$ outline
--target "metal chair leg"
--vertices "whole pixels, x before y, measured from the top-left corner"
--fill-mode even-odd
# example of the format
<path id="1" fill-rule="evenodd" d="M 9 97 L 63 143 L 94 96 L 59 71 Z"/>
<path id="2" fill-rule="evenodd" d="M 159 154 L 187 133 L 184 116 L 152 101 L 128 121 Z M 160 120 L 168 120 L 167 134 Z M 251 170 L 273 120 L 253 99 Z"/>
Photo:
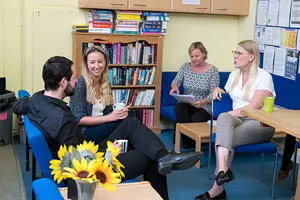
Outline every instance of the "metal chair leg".
<path id="1" fill-rule="evenodd" d="M 212 139 L 213 123 L 213 114 L 212 112 L 211 117 L 210 130 L 209 145 L 209 150 L 208 165 L 209 170 L 211 167 L 211 159 L 212 143 Z M 214 176 L 212 175 L 210 175 L 209 178 L 209 180 L 212 180 Z"/>
<path id="2" fill-rule="evenodd" d="M 26 137 L 25 135 L 26 139 L 26 158 L 25 163 L 26 161 L 25 165 L 26 163 L 26 171 L 29 171 L 29 161 L 30 163 L 29 158 L 29 151 L 30 147 L 29 146 L 27 134 L 25 132 Z"/>
<path id="3" fill-rule="evenodd" d="M 36 178 L 36 160 L 34 155 L 32 152 L 32 183 Z M 35 200 L 36 198 L 34 191 L 32 189 L 32 200 Z"/>
<path id="4" fill-rule="evenodd" d="M 273 178 L 272 185 L 272 189 L 271 193 L 272 191 L 271 198 L 273 200 L 274 198 L 275 187 L 276 179 L 277 164 L 278 156 L 278 148 L 276 148 L 275 160 L 274 165 Z"/>
<path id="5" fill-rule="evenodd" d="M 260 182 L 264 181 L 263 180 L 263 172 L 264 168 L 263 170 L 264 166 L 264 153 L 262 153 L 261 156 L 261 164 L 260 168 L 259 177 Z"/>
<path id="6" fill-rule="evenodd" d="M 292 189 L 293 193 L 295 191 L 295 187 L 296 183 L 295 184 L 296 178 L 295 179 L 296 172 L 296 165 L 297 161 L 296 163 L 297 159 L 296 161 L 297 157 L 297 141 L 295 145 L 294 155 L 293 164 L 292 179 Z"/>

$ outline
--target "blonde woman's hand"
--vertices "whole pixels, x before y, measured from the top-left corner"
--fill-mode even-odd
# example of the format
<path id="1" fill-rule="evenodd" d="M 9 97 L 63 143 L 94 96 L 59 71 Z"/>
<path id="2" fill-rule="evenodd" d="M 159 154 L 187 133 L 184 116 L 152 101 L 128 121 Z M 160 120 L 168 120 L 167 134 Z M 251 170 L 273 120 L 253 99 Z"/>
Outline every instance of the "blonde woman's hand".
<path id="1" fill-rule="evenodd" d="M 226 92 L 222 89 L 218 87 L 214 89 L 213 94 L 213 99 L 216 99 L 221 100 L 222 96 L 223 95 L 221 94 Z"/>
<path id="2" fill-rule="evenodd" d="M 174 87 L 176 88 L 172 88 L 169 93 L 171 96 L 173 93 L 178 94 L 179 94 L 179 90 L 178 87 Z"/>
<path id="3" fill-rule="evenodd" d="M 123 110 L 126 108 L 123 109 L 115 110 L 109 114 L 111 121 L 115 121 L 119 120 L 124 119 L 128 116 L 128 111 L 126 116 L 126 114 L 123 114 Z"/>
<path id="4" fill-rule="evenodd" d="M 113 143 L 113 145 L 115 148 L 119 148 L 121 150 L 122 149 L 122 145 L 117 142 L 117 141 L 116 139 Z"/>

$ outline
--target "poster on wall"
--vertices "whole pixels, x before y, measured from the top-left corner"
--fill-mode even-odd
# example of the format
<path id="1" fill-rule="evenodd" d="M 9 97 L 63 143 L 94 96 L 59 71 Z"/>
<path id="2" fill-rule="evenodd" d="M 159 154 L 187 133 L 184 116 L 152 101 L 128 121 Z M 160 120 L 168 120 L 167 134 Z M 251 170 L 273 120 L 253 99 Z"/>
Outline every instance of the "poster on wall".
<path id="1" fill-rule="evenodd" d="M 279 0 L 270 0 L 268 6 L 267 23 L 267 25 L 276 26 L 277 26 L 278 22 L 279 6 Z"/>
<path id="2" fill-rule="evenodd" d="M 280 0 L 279 11 L 278 22 L 278 26 L 285 27 L 289 27 L 290 22 L 290 18 L 291 2 L 293 0 Z"/>
<path id="3" fill-rule="evenodd" d="M 258 1 L 257 12 L 257 25 L 266 25 L 267 23 L 268 7 L 268 0 L 260 0 Z"/>
<path id="4" fill-rule="evenodd" d="M 298 51 L 290 49 L 287 49 L 286 65 L 285 72 L 285 78 L 291 79 L 292 80 L 296 80 L 297 71 L 298 55 Z"/>
<path id="5" fill-rule="evenodd" d="M 290 23 L 290 27 L 296 28 L 300 28 L 300 1 L 298 0 L 292 0 L 291 13 Z"/>
<path id="6" fill-rule="evenodd" d="M 270 73 L 273 73 L 273 64 L 274 60 L 275 48 L 274 46 L 265 46 L 264 52 L 263 63 L 263 69 Z"/>

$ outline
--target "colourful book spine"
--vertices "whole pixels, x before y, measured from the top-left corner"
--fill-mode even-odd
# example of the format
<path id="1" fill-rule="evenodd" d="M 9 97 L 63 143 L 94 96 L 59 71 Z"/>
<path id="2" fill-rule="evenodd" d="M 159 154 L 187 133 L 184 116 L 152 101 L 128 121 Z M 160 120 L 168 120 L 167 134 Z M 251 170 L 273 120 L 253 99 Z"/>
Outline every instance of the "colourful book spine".
<path id="1" fill-rule="evenodd" d="M 170 13 L 160 12 L 145 12 L 144 11 L 143 16 L 170 16 Z"/>

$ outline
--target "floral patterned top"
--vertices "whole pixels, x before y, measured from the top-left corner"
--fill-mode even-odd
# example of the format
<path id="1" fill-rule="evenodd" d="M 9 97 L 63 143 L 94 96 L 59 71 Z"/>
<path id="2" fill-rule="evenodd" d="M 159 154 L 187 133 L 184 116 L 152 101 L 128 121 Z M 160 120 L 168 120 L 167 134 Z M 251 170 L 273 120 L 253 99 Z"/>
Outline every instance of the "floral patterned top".
<path id="1" fill-rule="evenodd" d="M 217 68 L 214 66 L 210 67 L 207 72 L 201 73 L 197 73 L 193 70 L 190 62 L 187 62 L 181 67 L 173 81 L 178 87 L 183 83 L 184 93 L 185 94 L 189 95 L 193 95 L 197 101 L 202 100 L 206 98 L 210 101 L 212 100 L 212 96 L 213 90 L 217 87 L 219 87 L 220 81 L 219 73 Z M 204 105 L 203 107 L 207 112 L 211 114 L 211 103 Z"/>

